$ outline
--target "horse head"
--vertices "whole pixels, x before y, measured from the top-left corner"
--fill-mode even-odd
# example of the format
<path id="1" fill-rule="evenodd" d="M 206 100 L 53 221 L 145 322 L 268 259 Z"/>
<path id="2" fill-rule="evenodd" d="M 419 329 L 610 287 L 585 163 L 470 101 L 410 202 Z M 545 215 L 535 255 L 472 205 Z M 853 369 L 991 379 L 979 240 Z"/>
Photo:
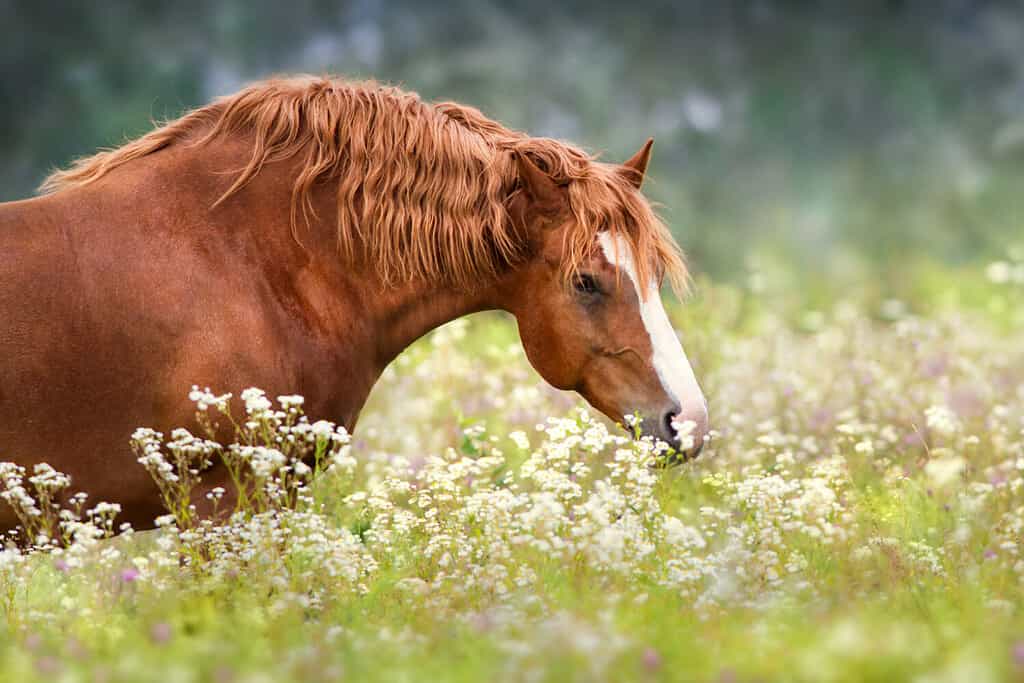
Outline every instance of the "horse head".
<path id="1" fill-rule="evenodd" d="M 695 457 L 702 448 L 708 429 L 707 404 L 680 342 L 669 321 L 660 296 L 661 282 L 667 269 L 680 276 L 682 269 L 681 255 L 639 191 L 652 149 L 650 140 L 635 156 L 621 166 L 593 163 L 596 182 L 577 187 L 573 180 L 561 182 L 537 164 L 544 156 L 515 153 L 521 188 L 510 203 L 510 217 L 517 222 L 528 246 L 525 259 L 511 280 L 506 308 L 515 315 L 526 354 L 537 371 L 555 387 L 579 392 L 590 404 L 615 421 L 626 422 L 638 414 L 642 431 L 665 441 L 685 457 Z M 588 200 L 602 205 L 600 212 L 585 209 Z M 583 230 L 580 223 L 597 220 L 603 223 Z"/>

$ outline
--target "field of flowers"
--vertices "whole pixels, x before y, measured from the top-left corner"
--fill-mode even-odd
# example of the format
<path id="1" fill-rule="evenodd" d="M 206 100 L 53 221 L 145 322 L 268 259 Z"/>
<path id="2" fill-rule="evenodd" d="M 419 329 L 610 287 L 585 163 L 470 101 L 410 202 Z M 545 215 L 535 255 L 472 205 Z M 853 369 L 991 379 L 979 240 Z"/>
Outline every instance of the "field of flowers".
<path id="1" fill-rule="evenodd" d="M 140 461 L 160 480 L 172 509 L 158 530 L 109 538 L 114 511 L 88 501 L 62 519 L 62 539 L 36 539 L 47 551 L 0 551 L 0 681 L 239 681 L 430 680 L 972 681 L 1024 680 L 1024 616 L 1022 609 L 1024 509 L 1024 267 L 1009 261 L 959 281 L 952 275 L 917 303 L 845 295 L 819 310 L 770 303 L 764 291 L 701 284 L 694 301 L 670 309 L 710 403 L 715 437 L 699 460 L 659 470 L 657 449 L 594 416 L 576 397 L 550 390 L 527 365 L 510 319 L 488 314 L 449 324 L 415 345 L 386 371 L 352 437 L 316 415 L 302 416 L 299 397 L 270 397 L 238 387 L 198 388 L 191 397 L 208 421 L 225 421 L 223 391 L 236 391 L 249 414 L 236 416 L 239 442 L 227 448 L 199 434 L 136 432 Z M 183 495 L 203 460 L 221 457 L 252 479 L 245 512 L 219 527 L 193 522 Z M 33 520 L 52 514 L 35 499 L 67 483 L 51 471 L 20 473 L 10 467 L 0 470 L 7 498 Z M 296 460 L 312 453 L 318 473 Z"/>

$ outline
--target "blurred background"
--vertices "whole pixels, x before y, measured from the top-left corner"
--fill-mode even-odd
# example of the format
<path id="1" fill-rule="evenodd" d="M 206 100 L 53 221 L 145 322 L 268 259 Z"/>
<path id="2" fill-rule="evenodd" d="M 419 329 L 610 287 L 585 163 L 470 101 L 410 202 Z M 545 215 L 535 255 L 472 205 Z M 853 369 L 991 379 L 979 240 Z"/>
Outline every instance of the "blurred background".
<path id="1" fill-rule="evenodd" d="M 1024 191 L 1024 2 L 952 0 L 585 2 L 458 0 L 436 4 L 410 0 L 219 0 L 55 2 L 0 1 L 0 201 L 29 196 L 50 168 L 149 130 L 153 120 L 169 118 L 256 79 L 283 72 L 329 72 L 394 82 L 432 99 L 453 99 L 472 104 L 512 127 L 573 141 L 612 160 L 622 160 L 652 134 L 656 139 L 649 194 L 663 205 L 662 213 L 686 249 L 697 274 L 762 288 L 767 272 L 778 286 L 827 297 L 852 281 L 886 296 L 901 296 L 924 280 L 1003 258 L 1021 237 Z"/>

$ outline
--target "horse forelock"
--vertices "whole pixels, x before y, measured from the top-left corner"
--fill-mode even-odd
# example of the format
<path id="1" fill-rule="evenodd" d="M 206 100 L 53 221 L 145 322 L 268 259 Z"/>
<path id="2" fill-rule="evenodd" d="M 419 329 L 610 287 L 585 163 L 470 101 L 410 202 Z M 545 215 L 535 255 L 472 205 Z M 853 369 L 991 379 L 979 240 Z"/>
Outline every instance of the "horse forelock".
<path id="1" fill-rule="evenodd" d="M 445 279 L 469 287 L 517 262 L 523 249 L 508 217 L 509 198 L 519 189 L 513 152 L 528 154 L 559 183 L 566 186 L 573 219 L 566 229 L 565 276 L 571 278 L 594 248 L 600 231 L 624 236 L 641 279 L 668 277 L 679 292 L 685 291 L 687 274 L 681 251 L 650 205 L 616 165 L 601 163 L 581 150 L 559 140 L 531 137 L 503 126 L 472 107 L 448 102 L 428 105 L 414 93 L 374 83 L 304 76 L 263 81 L 188 113 L 119 148 L 98 152 L 48 176 L 40 188 L 45 194 L 93 182 L 119 166 L 174 144 L 207 145 L 225 135 L 243 135 L 252 140 L 252 156 L 217 203 L 237 193 L 268 165 L 278 161 L 299 159 L 291 200 L 292 231 L 314 218 L 312 195 L 314 186 L 328 179 L 337 179 L 337 237 L 342 253 L 350 257 L 361 247 L 375 264 L 382 280 L 390 282 L 415 278 Z"/>

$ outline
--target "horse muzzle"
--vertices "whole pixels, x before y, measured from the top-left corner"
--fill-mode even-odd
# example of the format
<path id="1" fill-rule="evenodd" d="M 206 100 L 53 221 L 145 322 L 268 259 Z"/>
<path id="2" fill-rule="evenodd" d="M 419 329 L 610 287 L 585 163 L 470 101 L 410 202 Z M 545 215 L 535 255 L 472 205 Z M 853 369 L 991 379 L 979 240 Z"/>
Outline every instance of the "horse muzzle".
<path id="1" fill-rule="evenodd" d="M 708 409 L 703 404 L 684 409 L 677 405 L 670 406 L 658 414 L 644 417 L 640 423 L 642 435 L 650 435 L 672 447 L 677 452 L 678 461 L 691 460 L 697 458 L 708 439 L 709 429 Z"/>

